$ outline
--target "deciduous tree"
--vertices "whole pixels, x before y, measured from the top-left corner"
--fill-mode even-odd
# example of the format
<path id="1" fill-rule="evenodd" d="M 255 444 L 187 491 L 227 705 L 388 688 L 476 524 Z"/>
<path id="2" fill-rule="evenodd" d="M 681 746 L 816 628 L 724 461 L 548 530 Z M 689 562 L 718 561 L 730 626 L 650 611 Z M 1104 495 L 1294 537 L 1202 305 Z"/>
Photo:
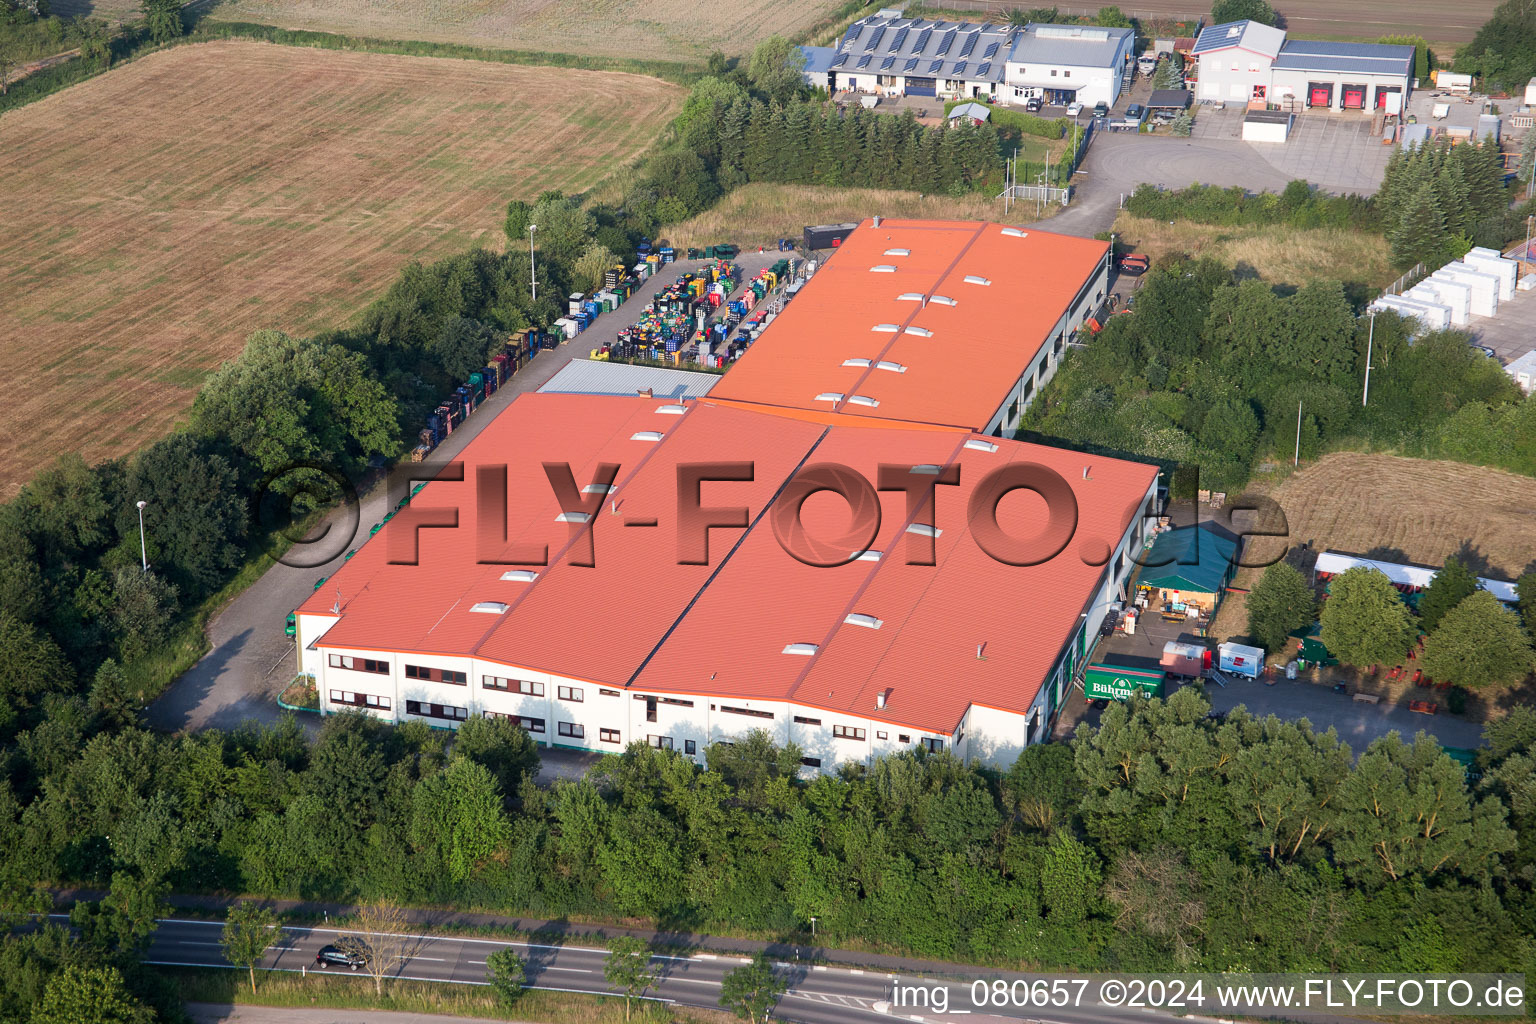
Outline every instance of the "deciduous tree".
<path id="1" fill-rule="evenodd" d="M 511 949 L 502 949 L 491 953 L 486 959 L 488 980 L 502 1007 L 509 1008 L 515 1004 L 525 991 L 526 967 L 524 959 Z"/>
<path id="2" fill-rule="evenodd" d="M 248 971 L 252 994 L 256 991 L 254 968 L 265 957 L 267 949 L 281 936 L 275 913 L 255 901 L 241 901 L 232 906 L 228 912 L 220 940 L 227 960 L 237 967 L 245 967 Z"/>
<path id="3" fill-rule="evenodd" d="M 1462 561 L 1453 555 L 1448 557 L 1420 598 L 1418 608 L 1421 629 L 1428 633 L 1432 633 L 1446 614 L 1475 592 L 1479 586 L 1477 579 Z"/>
<path id="4" fill-rule="evenodd" d="M 1410 613 L 1399 594 L 1385 575 L 1370 567 L 1356 567 L 1334 577 L 1321 612 L 1321 638 L 1330 653 L 1345 663 L 1361 666 L 1399 663 L 1413 643 L 1417 633 Z"/>
<path id="5" fill-rule="evenodd" d="M 1311 623 L 1316 611 L 1316 603 L 1313 592 L 1304 575 L 1289 563 L 1282 561 L 1267 567 L 1259 582 L 1247 597 L 1248 633 L 1266 650 L 1277 651 L 1284 645 L 1289 634 Z"/>
<path id="6" fill-rule="evenodd" d="M 609 984 L 623 993 L 625 1000 L 625 1019 L 629 1021 L 632 1001 L 643 996 L 646 990 L 654 983 L 658 970 L 652 965 L 649 946 L 640 939 L 628 936 L 618 936 L 609 942 L 610 953 L 604 959 L 604 976 Z"/>
<path id="7" fill-rule="evenodd" d="M 771 1011 L 787 987 L 786 982 L 774 973 L 772 962 L 765 953 L 758 953 L 749 963 L 730 970 L 724 976 L 721 983 L 720 1006 L 730 1010 L 739 1018 L 748 1020 L 753 1024 L 768 1021 Z"/>
<path id="8" fill-rule="evenodd" d="M 1436 679 L 1471 688 L 1511 685 L 1520 681 L 1536 666 L 1536 654 L 1517 614 L 1506 608 L 1489 591 L 1477 590 L 1443 615 L 1435 631 L 1426 638 L 1421 663 L 1426 674 Z"/>

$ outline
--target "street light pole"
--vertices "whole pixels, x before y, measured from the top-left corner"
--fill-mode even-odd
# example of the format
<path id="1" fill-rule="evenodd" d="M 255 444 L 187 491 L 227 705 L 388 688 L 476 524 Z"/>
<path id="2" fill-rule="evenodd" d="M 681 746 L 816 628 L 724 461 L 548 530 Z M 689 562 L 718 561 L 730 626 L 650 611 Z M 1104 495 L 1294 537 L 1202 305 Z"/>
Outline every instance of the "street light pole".
<path id="1" fill-rule="evenodd" d="M 1371 363 L 1373 348 L 1373 339 L 1375 311 L 1369 311 L 1368 316 L 1369 323 L 1368 332 L 1368 349 L 1364 380 L 1364 387 L 1362 399 L 1362 407 L 1366 406 L 1368 402 L 1369 382 L 1369 375 L 1372 368 Z"/>
<path id="2" fill-rule="evenodd" d="M 146 545 L 143 518 L 143 512 L 148 502 L 141 500 L 136 503 L 138 511 L 140 532 L 141 536 L 141 555 L 142 571 L 147 572 L 147 549 Z"/>
<path id="3" fill-rule="evenodd" d="M 537 298 L 537 288 L 534 243 L 534 233 L 537 229 L 537 224 L 530 224 L 528 230 L 529 230 L 530 252 L 530 273 L 531 299 L 536 302 Z"/>
<path id="4" fill-rule="evenodd" d="M 1298 401 L 1298 415 L 1295 454 L 1293 460 L 1293 467 L 1299 466 L 1299 447 L 1301 434 L 1302 416 L 1302 400 Z"/>

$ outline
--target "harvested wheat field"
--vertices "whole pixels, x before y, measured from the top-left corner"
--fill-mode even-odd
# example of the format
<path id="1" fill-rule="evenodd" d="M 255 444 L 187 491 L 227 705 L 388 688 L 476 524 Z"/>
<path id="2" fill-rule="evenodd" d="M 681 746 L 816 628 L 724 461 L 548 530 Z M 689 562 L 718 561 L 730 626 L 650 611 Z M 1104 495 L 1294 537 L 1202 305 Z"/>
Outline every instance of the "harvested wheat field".
<path id="1" fill-rule="evenodd" d="M 1438 565 L 1450 554 L 1459 554 L 1478 574 L 1511 580 L 1536 567 L 1536 479 L 1471 465 L 1361 453 L 1339 453 L 1326 456 L 1286 479 L 1267 492 L 1284 510 L 1289 539 L 1249 538 L 1247 562 L 1268 561 L 1280 555 L 1285 546 L 1309 549 L 1313 555 L 1329 549 L 1392 560 Z M 1309 569 L 1312 557 L 1294 559 Z"/>
<path id="2" fill-rule="evenodd" d="M 224 0 L 208 13 L 211 20 L 258 22 L 281 27 L 387 39 L 453 43 L 519 50 L 700 62 L 716 49 L 730 55 L 748 54 L 756 43 L 773 34 L 792 38 L 827 18 L 839 7 L 835 0 L 793 0 L 787 4 L 766 0 L 744 0 L 722 5 L 701 5 L 688 0 Z"/>
<path id="3" fill-rule="evenodd" d="M 1002 201 L 978 195 L 955 198 L 947 196 L 924 196 L 907 191 L 756 183 L 735 189 L 710 208 L 684 222 L 660 229 L 660 235 L 681 246 L 734 242 L 744 246 L 773 245 L 781 236 L 799 238 L 805 225 L 856 222 L 873 215 L 902 218 L 977 220 L 1003 220 Z M 1027 211 L 1029 221 L 1036 219 L 1033 204 L 1016 205 L 1014 210 Z M 1010 218 L 1023 223 L 1022 216 Z"/>
<path id="4" fill-rule="evenodd" d="M 0 203 L 9 215 L 0 241 L 0 371 L 9 399 L 0 413 L 0 495 L 10 496 L 39 466 L 72 449 L 92 460 L 124 453 L 160 435 L 186 410 L 204 373 L 237 353 L 249 331 L 269 326 L 298 334 L 340 324 L 366 304 L 412 259 L 437 257 L 479 241 L 499 245 L 501 212 L 510 197 L 532 198 L 545 189 L 582 190 L 645 148 L 681 103 L 682 90 L 657 80 L 630 75 L 292 48 L 249 42 L 219 42 L 160 52 L 0 118 Z"/>
<path id="5" fill-rule="evenodd" d="M 1176 224 L 1120 213 L 1113 230 L 1128 246 L 1159 259 L 1175 253 L 1213 256 L 1228 265 L 1248 264 L 1265 280 L 1273 283 L 1304 284 L 1316 279 L 1336 279 L 1382 287 L 1398 276 L 1390 262 L 1389 246 L 1382 235 L 1331 228 L 1300 229 L 1283 226 L 1225 226 L 1180 222 Z"/>

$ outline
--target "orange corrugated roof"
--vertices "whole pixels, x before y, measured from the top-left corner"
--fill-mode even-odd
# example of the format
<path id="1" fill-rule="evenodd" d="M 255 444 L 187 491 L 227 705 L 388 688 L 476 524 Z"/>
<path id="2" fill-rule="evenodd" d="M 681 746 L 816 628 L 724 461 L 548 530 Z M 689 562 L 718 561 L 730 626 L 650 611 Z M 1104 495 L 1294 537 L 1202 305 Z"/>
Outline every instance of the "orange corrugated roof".
<path id="1" fill-rule="evenodd" d="M 711 392 L 711 400 L 838 414 L 856 421 L 879 419 L 984 429 L 1107 254 L 1108 243 L 1030 229 L 1019 236 L 1000 225 L 983 222 L 883 220 L 878 228 L 866 220 L 802 289 Z M 868 359 L 869 366 L 843 365 L 849 359 Z M 923 297 L 921 301 L 902 300 L 903 295 Z"/>
<path id="2" fill-rule="evenodd" d="M 932 565 L 908 565 L 909 522 L 905 493 L 882 494 L 882 526 L 872 549 L 882 554 L 878 561 L 856 561 L 831 569 L 807 566 L 785 555 L 771 532 L 755 530 L 637 679 L 637 688 L 682 688 L 750 698 L 790 698 L 799 703 L 939 732 L 953 732 L 970 703 L 1022 713 L 1029 709 L 1102 577 L 1104 567 L 1083 561 L 1098 539 L 1113 548 L 1130 524 L 1156 476 L 1156 467 L 993 438 L 994 452 L 965 447 L 973 433 L 910 432 L 847 427 L 834 429 L 816 450 L 816 460 L 845 464 L 874 479 L 882 462 L 959 466 L 959 485 L 938 487 Z M 1012 566 L 996 560 L 979 546 L 966 521 L 969 503 L 979 484 L 999 466 L 1020 461 L 1048 466 L 1070 485 L 1078 505 L 1078 528 L 1064 551 L 1038 566 Z M 1046 503 L 1030 491 L 1014 491 L 999 504 L 998 523 L 1011 537 L 1035 537 L 1041 532 Z M 849 520 L 844 505 L 831 498 L 804 516 L 816 536 L 837 536 Z M 789 642 L 820 645 L 813 657 L 782 653 Z M 880 619 L 878 628 L 846 621 L 851 614 Z M 876 693 L 887 693 L 886 708 L 877 711 Z"/>
<path id="3" fill-rule="evenodd" d="M 665 415 L 656 399 L 531 394 L 513 401 L 462 453 L 465 482 L 433 481 L 300 609 L 326 615 L 341 590 L 341 617 L 317 646 L 473 656 L 618 687 L 786 699 L 948 733 L 971 701 L 1012 710 L 1027 709 L 1103 570 L 1083 563 L 1076 538 L 1062 554 L 1038 567 L 1017 568 L 994 561 L 977 546 L 965 521 L 970 494 L 993 468 L 1013 460 L 1048 465 L 1069 482 L 1079 504 L 1079 537 L 1119 538 L 1155 475 L 1154 467 L 1093 457 L 1091 479 L 1081 479 L 1087 455 L 989 438 L 996 451 L 968 448 L 969 431 L 819 424 L 709 403 L 688 403 L 684 415 Z M 909 566 L 902 557 L 909 518 L 903 491 L 880 495 L 881 525 L 872 547 L 883 556 L 830 568 L 809 567 L 784 551 L 767 510 L 801 463 L 845 465 L 876 482 L 881 464 L 959 466 L 960 486 L 938 488 L 934 566 Z M 747 506 L 753 526 L 710 531 L 710 566 L 677 565 L 677 465 L 721 461 L 753 462 L 754 480 L 704 484 L 705 506 Z M 560 510 L 541 469 L 544 462 L 569 462 L 579 487 L 592 481 L 598 463 L 619 463 L 616 487 L 589 526 L 557 523 Z M 508 540 L 481 545 L 475 495 L 479 467 L 508 465 Z M 843 501 L 823 492 L 804 502 L 801 520 L 811 536 L 828 542 L 848 532 L 852 517 Z M 508 566 L 477 561 L 523 544 L 549 545 L 550 562 L 531 583 L 501 580 Z M 1000 505 L 999 522 L 1016 537 L 1037 534 L 1040 500 L 1016 491 Z M 420 565 L 390 564 L 390 553 L 408 553 L 412 523 L 433 508 L 457 510 L 459 528 L 419 530 Z M 595 543 L 595 567 L 569 565 L 563 549 L 589 532 Z M 881 629 L 844 624 L 850 611 L 879 617 Z M 820 644 L 814 658 L 781 653 L 788 643 Z M 501 615 L 471 612 L 473 603 L 490 600 L 508 604 Z M 874 693 L 889 689 L 887 710 L 876 714 Z M 632 440 L 642 431 L 661 431 L 661 441 Z M 625 526 L 624 522 L 650 518 L 658 527 Z M 974 657 L 980 642 L 988 644 L 985 662 Z"/>

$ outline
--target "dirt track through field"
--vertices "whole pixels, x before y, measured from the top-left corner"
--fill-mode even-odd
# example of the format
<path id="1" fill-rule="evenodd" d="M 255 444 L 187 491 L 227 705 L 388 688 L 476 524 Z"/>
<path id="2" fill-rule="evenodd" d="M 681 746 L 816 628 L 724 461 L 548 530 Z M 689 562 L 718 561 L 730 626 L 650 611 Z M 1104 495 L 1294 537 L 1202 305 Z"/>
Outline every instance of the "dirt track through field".
<path id="1" fill-rule="evenodd" d="M 532 198 L 545 188 L 580 190 L 646 147 L 683 98 L 680 88 L 639 76 L 219 42 L 161 52 L 0 118 L 0 205 L 8 214 L 0 240 L 0 374 L 9 400 L 0 409 L 0 497 L 8 497 L 41 466 L 67 450 L 95 460 L 123 453 L 158 437 L 185 413 L 202 375 L 238 352 L 248 332 L 268 326 L 299 334 L 342 323 L 387 285 L 409 260 L 447 254 L 478 241 L 498 247 L 500 212 L 509 198 Z"/>

